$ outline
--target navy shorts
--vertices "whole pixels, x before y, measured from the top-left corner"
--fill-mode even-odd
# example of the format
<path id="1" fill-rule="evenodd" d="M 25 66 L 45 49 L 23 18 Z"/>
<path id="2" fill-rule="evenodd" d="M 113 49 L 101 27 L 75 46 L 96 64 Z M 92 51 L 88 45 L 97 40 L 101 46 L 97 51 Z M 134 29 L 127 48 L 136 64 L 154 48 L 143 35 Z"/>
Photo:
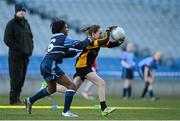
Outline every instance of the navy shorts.
<path id="1" fill-rule="evenodd" d="M 134 74 L 133 69 L 123 68 L 122 71 L 122 79 L 133 79 L 134 78 Z"/>
<path id="2" fill-rule="evenodd" d="M 52 81 L 56 80 L 57 77 L 60 77 L 64 75 L 65 74 L 61 68 L 57 66 L 59 65 L 56 64 L 56 61 L 49 59 L 44 59 L 41 63 L 40 67 L 41 73 L 41 74 L 46 81 L 49 82 L 47 81 Z"/>
<path id="3" fill-rule="evenodd" d="M 141 79 L 144 80 L 144 76 L 145 66 L 141 67 L 138 67 L 138 72 Z M 151 74 L 149 70 L 148 73 L 148 77 L 151 77 Z"/>
<path id="4" fill-rule="evenodd" d="M 85 77 L 88 73 L 93 72 L 92 68 L 85 67 L 83 68 L 76 68 L 76 73 L 75 73 L 73 78 L 74 78 L 78 76 L 80 77 L 83 82 L 85 79 Z"/>

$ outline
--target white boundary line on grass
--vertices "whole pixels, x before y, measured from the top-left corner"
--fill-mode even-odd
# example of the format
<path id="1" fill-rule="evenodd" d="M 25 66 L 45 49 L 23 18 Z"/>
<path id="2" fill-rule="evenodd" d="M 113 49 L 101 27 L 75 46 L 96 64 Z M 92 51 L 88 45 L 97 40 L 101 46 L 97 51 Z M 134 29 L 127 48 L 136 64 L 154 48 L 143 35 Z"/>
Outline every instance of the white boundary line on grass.
<path id="1" fill-rule="evenodd" d="M 167 110 L 170 108 L 163 108 L 149 107 L 115 107 L 116 109 L 125 110 Z M 52 106 L 32 106 L 33 109 L 63 109 L 64 107 L 65 106 L 60 106 L 54 105 Z M 82 109 L 80 110 L 86 109 L 84 110 L 88 109 L 86 110 L 91 109 L 100 109 L 100 107 L 92 106 L 71 106 L 71 109 Z M 14 106 L 6 105 L 4 106 L 0 105 L 0 109 L 23 109 L 26 107 L 24 106 Z"/>

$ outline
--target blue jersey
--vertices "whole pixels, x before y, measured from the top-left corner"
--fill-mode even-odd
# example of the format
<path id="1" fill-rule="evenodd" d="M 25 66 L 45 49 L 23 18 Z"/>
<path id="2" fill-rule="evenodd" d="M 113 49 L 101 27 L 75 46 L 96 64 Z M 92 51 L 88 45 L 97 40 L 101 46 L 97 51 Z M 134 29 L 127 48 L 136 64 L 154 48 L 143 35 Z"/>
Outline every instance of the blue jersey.
<path id="1" fill-rule="evenodd" d="M 148 67 L 150 69 L 157 69 L 158 62 L 152 57 L 148 57 L 139 62 L 138 66 L 141 68 L 144 67 Z"/>
<path id="2" fill-rule="evenodd" d="M 66 36 L 62 33 L 57 33 L 52 36 L 51 41 L 48 47 L 48 50 L 40 66 L 41 72 L 42 75 L 45 80 L 48 81 L 56 80 L 57 77 L 60 77 L 64 75 L 65 74 L 62 69 L 57 65 L 60 63 L 62 63 L 64 57 L 65 58 L 70 57 L 74 57 L 77 53 L 77 51 L 75 50 L 70 50 L 69 48 L 83 49 L 90 44 L 90 40 L 88 38 L 83 41 L 74 40 Z"/>
<path id="3" fill-rule="evenodd" d="M 62 33 L 56 33 L 55 35 L 54 33 L 51 39 L 51 41 L 48 47 L 47 54 L 46 53 L 45 58 L 49 58 L 53 60 L 57 60 L 60 64 L 62 62 L 63 58 L 75 56 L 76 55 L 76 51 L 69 50 L 69 48 L 83 49 L 84 48 L 90 43 L 90 40 L 89 39 L 85 39 L 84 41 L 75 40 L 70 38 L 71 37 L 66 36 Z"/>
<path id="4" fill-rule="evenodd" d="M 122 54 L 121 60 L 122 59 L 121 63 L 124 68 L 133 68 L 135 65 L 134 58 L 134 54 L 135 53 L 131 52 L 124 51 Z"/>

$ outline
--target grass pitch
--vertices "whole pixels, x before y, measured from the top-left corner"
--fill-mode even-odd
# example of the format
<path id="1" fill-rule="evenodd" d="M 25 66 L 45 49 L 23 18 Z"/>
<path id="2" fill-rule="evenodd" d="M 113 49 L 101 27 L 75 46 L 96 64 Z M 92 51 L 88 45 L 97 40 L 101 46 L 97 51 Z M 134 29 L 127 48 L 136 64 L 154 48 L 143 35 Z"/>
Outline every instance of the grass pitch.
<path id="1" fill-rule="evenodd" d="M 121 99 L 116 97 L 109 97 L 107 98 L 107 102 L 108 106 L 115 107 L 117 108 L 117 110 L 111 114 L 106 117 L 102 117 L 100 109 L 99 110 L 97 106 L 94 106 L 98 104 L 98 99 L 92 100 L 86 100 L 79 96 L 75 96 L 75 97 L 72 104 L 72 109 L 71 111 L 79 115 L 79 117 L 77 118 L 69 118 L 63 117 L 62 118 L 61 113 L 63 109 L 64 100 L 64 96 L 62 96 L 54 95 L 50 100 L 46 98 L 44 98 L 35 103 L 32 112 L 31 116 L 25 111 L 24 106 L 9 106 L 8 103 L 8 97 L 6 96 L 0 96 L 0 120 L 126 120 L 124 119 L 131 120 L 165 120 L 180 120 L 180 97 L 164 97 L 160 98 L 160 100 L 153 102 L 147 99 L 147 100 L 136 99 L 126 100 Z M 58 105 L 59 107 L 52 108 L 52 105 Z"/>

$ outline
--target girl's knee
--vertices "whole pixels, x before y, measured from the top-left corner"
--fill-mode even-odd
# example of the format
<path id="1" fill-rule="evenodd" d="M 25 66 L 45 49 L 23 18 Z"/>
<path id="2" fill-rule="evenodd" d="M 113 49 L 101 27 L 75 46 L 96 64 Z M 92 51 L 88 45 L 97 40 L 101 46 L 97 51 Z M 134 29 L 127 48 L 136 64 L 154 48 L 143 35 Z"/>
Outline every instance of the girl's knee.
<path id="1" fill-rule="evenodd" d="M 73 83 L 71 83 L 68 88 L 76 91 L 76 89 L 77 89 L 75 84 Z"/>
<path id="2" fill-rule="evenodd" d="M 49 94 L 52 94 L 56 92 L 56 87 L 52 88 L 48 88 L 48 90 Z"/>
<path id="3" fill-rule="evenodd" d="M 99 82 L 101 83 L 98 84 L 98 86 L 102 86 L 100 87 L 105 86 L 105 81 L 103 80 Z"/>

